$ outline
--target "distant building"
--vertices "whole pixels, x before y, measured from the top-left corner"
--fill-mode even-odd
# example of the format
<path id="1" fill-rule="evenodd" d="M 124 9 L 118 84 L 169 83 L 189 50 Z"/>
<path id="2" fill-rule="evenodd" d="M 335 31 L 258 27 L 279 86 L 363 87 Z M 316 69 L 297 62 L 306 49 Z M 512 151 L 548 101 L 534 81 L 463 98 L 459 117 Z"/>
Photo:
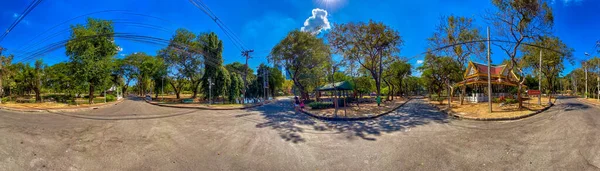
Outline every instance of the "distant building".
<path id="1" fill-rule="evenodd" d="M 470 61 L 464 73 L 464 80 L 455 84 L 454 87 L 461 88 L 466 85 L 467 95 L 465 98 L 466 101 L 475 103 L 488 101 L 490 99 L 487 97 L 488 81 L 488 66 L 484 64 L 477 63 Z M 509 96 L 509 89 L 513 87 L 517 87 L 519 78 L 512 72 L 508 68 L 506 65 L 492 65 L 490 69 L 491 76 L 492 92 L 492 97 Z M 526 87 L 525 84 L 521 86 Z"/>

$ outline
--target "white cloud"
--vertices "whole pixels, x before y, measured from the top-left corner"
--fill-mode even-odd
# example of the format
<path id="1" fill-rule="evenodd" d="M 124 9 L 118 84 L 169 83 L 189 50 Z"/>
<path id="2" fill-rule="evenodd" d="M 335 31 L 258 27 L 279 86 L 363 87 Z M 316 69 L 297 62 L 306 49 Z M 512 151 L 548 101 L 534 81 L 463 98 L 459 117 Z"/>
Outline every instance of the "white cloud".
<path id="1" fill-rule="evenodd" d="M 120 54 L 120 56 L 124 57 L 125 56 L 127 55 L 125 54 Z"/>
<path id="2" fill-rule="evenodd" d="M 122 49 L 119 45 L 117 48 L 118 52 L 122 52 L 123 51 L 123 47 Z"/>
<path id="3" fill-rule="evenodd" d="M 15 13 L 13 13 L 13 18 L 15 18 L 19 17 L 19 14 Z"/>
<path id="4" fill-rule="evenodd" d="M 421 64 L 425 61 L 421 60 L 417 60 L 416 62 L 417 64 Z"/>
<path id="5" fill-rule="evenodd" d="M 328 20 L 328 13 L 325 9 L 316 8 L 312 10 L 312 16 L 311 16 L 305 20 L 304 25 L 301 29 L 303 31 L 312 32 L 310 33 L 316 34 L 320 33 L 322 31 L 327 30 L 331 28 L 330 22 Z"/>

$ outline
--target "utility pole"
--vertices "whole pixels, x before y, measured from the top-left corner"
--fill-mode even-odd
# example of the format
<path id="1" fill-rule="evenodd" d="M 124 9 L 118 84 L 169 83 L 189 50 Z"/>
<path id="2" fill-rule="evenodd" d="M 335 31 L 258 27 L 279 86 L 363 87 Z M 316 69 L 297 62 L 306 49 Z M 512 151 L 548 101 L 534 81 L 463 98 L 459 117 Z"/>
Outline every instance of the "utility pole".
<path id="1" fill-rule="evenodd" d="M 4 90 L 2 84 L 3 86 L 2 77 L 4 75 L 0 74 L 0 93 L 0 97 L 2 97 L 4 96 Z M 2 68 L 3 70 L 3 62 L 2 64 L 3 60 L 2 62 L 0 58 L 0 73 L 1 73 Z M 0 46 L 0 56 L 1 56 L 3 51 L 6 50 L 6 49 Z M 0 103 L 2 102 L 1 98 L 0 99 Z"/>
<path id="2" fill-rule="evenodd" d="M 584 63 L 585 79 L 585 92 L 584 96 L 587 100 L 588 88 L 588 81 L 587 68 L 587 64 L 585 61 Z"/>
<path id="3" fill-rule="evenodd" d="M 538 97 L 538 105 L 541 105 L 541 97 L 542 95 L 541 90 L 542 90 L 541 88 L 542 84 L 541 79 L 542 81 L 542 50 L 540 50 L 539 67 L 539 72 L 538 89 L 540 92 L 539 96 Z M 551 96 L 549 95 L 548 97 L 550 98 Z"/>
<path id="4" fill-rule="evenodd" d="M 252 52 L 254 52 L 254 50 L 250 49 L 252 50 L 246 50 L 242 51 L 242 56 L 246 57 L 245 58 L 245 65 L 243 78 L 244 80 L 243 96 L 242 103 L 243 104 L 245 103 L 245 99 L 247 98 L 246 94 L 247 90 L 247 83 L 248 61 L 251 57 L 249 53 Z"/>
<path id="5" fill-rule="evenodd" d="M 489 113 L 492 113 L 492 94 L 491 77 L 491 66 L 490 49 L 490 29 L 491 28 L 487 27 L 487 46 L 487 50 L 488 72 L 487 70 L 488 76 L 488 99 Z"/>

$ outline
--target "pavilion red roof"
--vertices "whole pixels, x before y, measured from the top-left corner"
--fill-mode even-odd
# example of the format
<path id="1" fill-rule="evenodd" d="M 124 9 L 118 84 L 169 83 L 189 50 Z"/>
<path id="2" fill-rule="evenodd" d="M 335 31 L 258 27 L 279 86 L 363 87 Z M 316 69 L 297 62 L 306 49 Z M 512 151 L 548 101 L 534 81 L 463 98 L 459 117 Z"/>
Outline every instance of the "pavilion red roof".
<path id="1" fill-rule="evenodd" d="M 493 76 L 494 75 L 499 75 L 503 74 L 501 73 L 506 66 L 507 65 L 502 65 L 498 66 L 491 66 L 490 70 Z M 483 74 L 487 74 L 488 72 L 488 66 L 486 65 L 473 62 L 473 63 L 477 69 L 479 73 Z"/>

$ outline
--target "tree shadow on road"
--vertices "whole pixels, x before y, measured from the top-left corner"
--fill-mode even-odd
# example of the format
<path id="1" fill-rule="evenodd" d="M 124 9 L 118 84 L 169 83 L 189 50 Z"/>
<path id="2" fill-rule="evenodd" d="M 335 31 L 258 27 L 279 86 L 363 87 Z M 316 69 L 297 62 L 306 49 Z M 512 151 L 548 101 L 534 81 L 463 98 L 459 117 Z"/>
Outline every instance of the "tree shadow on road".
<path id="1" fill-rule="evenodd" d="M 345 134 L 347 139 L 352 139 L 359 138 L 364 140 L 375 141 L 377 136 L 379 136 L 383 133 L 389 133 L 406 130 L 410 128 L 431 123 L 446 123 L 450 121 L 447 115 L 424 103 L 419 100 L 415 100 L 407 104 L 394 112 L 376 119 L 361 121 L 325 121 L 319 120 L 302 113 L 294 111 L 291 106 L 286 104 L 287 102 L 281 102 L 246 110 L 250 112 L 259 112 L 262 117 L 267 120 L 256 125 L 257 128 L 269 128 L 277 130 L 282 139 L 295 143 L 305 142 L 306 140 L 301 134 L 322 134 L 326 133 L 335 134 Z"/>
<path id="2" fill-rule="evenodd" d="M 566 109 L 563 109 L 566 111 L 579 110 L 591 108 L 588 105 L 579 103 L 572 103 L 568 102 L 570 103 L 563 103 L 557 104 L 560 106 Z"/>

